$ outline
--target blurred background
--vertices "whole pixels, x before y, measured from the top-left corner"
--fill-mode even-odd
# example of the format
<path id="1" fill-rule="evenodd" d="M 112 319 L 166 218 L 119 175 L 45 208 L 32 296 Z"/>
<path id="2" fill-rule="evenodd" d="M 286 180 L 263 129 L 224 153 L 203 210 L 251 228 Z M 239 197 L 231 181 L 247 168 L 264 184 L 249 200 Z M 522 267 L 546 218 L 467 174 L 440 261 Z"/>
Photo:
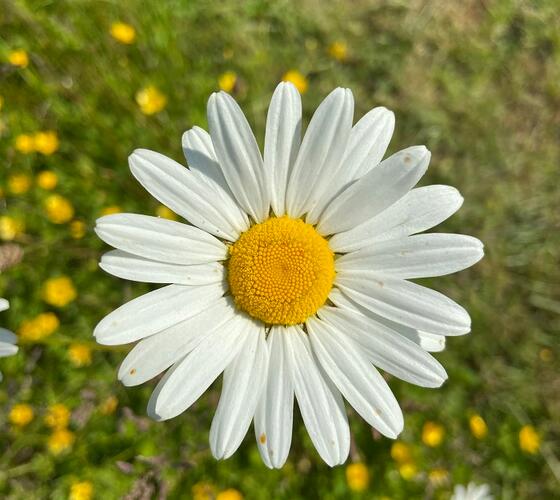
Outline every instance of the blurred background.
<path id="1" fill-rule="evenodd" d="M 435 1 L 366 0 L 106 1 L 0 0 L 0 296 L 10 299 L 11 309 L 1 314 L 0 324 L 18 333 L 20 353 L 0 360 L 0 497 L 11 499 L 130 499 L 173 498 L 214 499 L 449 499 L 455 484 L 488 484 L 496 499 L 557 498 L 560 487 L 559 263 L 560 61 L 560 18 L 558 1 L 473 0 Z M 159 424 L 147 419 L 145 409 L 154 382 L 126 390 L 116 379 L 117 370 L 128 349 L 97 346 L 91 333 L 98 320 L 120 304 L 149 290 L 148 286 L 108 277 L 96 265 L 105 247 L 91 231 L 97 216 L 124 211 L 175 217 L 140 188 L 127 169 L 127 156 L 136 147 L 154 149 L 182 162 L 181 133 L 196 124 L 204 127 L 207 96 L 221 88 L 233 94 L 245 111 L 261 145 L 269 99 L 278 81 L 291 80 L 303 95 L 305 120 L 334 86 L 351 87 L 356 101 L 356 118 L 379 104 L 394 110 L 397 122 L 389 153 L 417 143 L 432 150 L 432 164 L 421 184 L 451 184 L 465 196 L 464 207 L 440 230 L 475 235 L 486 244 L 486 257 L 480 264 L 457 275 L 426 282 L 466 306 L 473 319 L 472 335 L 449 339 L 445 352 L 436 355 L 449 372 L 449 381 L 439 390 L 421 389 L 391 378 L 390 383 L 405 411 L 405 430 L 396 442 L 381 437 L 353 413 L 350 418 L 353 442 L 348 465 L 330 469 L 319 459 L 297 415 L 290 459 L 282 470 L 272 472 L 262 465 L 251 431 L 238 452 L 228 461 L 215 462 L 208 448 L 208 431 L 219 393 L 218 384 L 181 417 Z"/>

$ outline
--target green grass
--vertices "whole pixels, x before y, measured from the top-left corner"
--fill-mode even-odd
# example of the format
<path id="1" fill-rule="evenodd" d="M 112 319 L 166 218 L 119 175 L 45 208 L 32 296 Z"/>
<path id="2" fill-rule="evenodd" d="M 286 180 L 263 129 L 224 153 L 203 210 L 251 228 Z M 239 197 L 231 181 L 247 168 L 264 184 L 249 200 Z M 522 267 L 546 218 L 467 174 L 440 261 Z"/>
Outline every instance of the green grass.
<path id="1" fill-rule="evenodd" d="M 89 230 L 82 240 L 71 239 L 68 225 L 55 225 L 47 220 L 42 205 L 47 193 L 34 185 L 28 193 L 0 198 L 1 214 L 23 219 L 27 229 L 16 241 L 25 251 L 24 261 L 0 274 L 0 296 L 9 298 L 13 307 L 2 315 L 1 324 L 17 331 L 23 321 L 45 311 L 55 311 L 62 324 L 56 333 L 39 343 L 25 343 L 16 357 L 0 360 L 5 379 L 0 386 L 0 497 L 13 499 L 66 498 L 74 480 L 91 480 L 98 498 L 142 498 L 137 491 L 152 489 L 174 498 L 189 498 L 193 484 L 207 480 L 218 490 L 235 487 L 248 498 L 449 498 L 453 483 L 488 482 L 496 498 L 553 498 L 559 489 L 560 391 L 558 338 L 560 302 L 558 179 L 560 108 L 560 24 L 557 1 L 526 2 L 509 0 L 452 2 L 352 1 L 213 1 L 117 2 L 0 0 L 0 95 L 5 100 L 0 115 L 0 185 L 6 193 L 8 176 L 23 173 L 33 176 L 46 168 L 59 174 L 57 192 L 68 198 Z M 458 275 L 428 282 L 464 305 L 474 318 L 472 335 L 448 340 L 447 350 L 439 356 L 450 377 L 441 390 L 418 389 L 394 379 L 390 382 L 406 413 L 402 440 L 412 446 L 418 473 L 410 482 L 402 478 L 389 452 L 391 441 L 377 437 L 357 415 L 350 416 L 354 442 L 352 459 L 365 461 L 373 475 L 368 492 L 350 494 L 342 466 L 331 470 L 318 459 L 298 416 L 289 463 L 279 472 L 263 467 L 251 434 L 231 460 L 215 462 L 208 449 L 208 431 L 218 395 L 216 387 L 185 414 L 167 423 L 153 423 L 144 414 L 153 383 L 125 390 L 115 378 L 126 348 L 106 349 L 94 344 L 91 331 L 101 318 L 123 302 L 148 290 L 148 286 L 125 282 L 104 274 L 96 265 L 104 247 L 90 229 L 104 207 L 117 204 L 125 211 L 153 214 L 157 204 L 133 179 L 127 168 L 127 156 L 136 146 L 157 150 L 182 162 L 180 135 L 193 125 L 206 126 L 206 101 L 224 70 L 233 70 L 240 76 L 236 94 L 262 144 L 267 105 L 275 85 L 288 69 L 297 69 L 310 79 L 303 106 L 306 120 L 331 88 L 348 85 L 355 93 L 357 117 L 378 104 L 394 110 L 398 121 L 390 151 L 425 143 L 432 152 L 432 164 L 422 184 L 441 183 L 456 186 L 466 199 L 463 209 L 440 229 L 475 235 L 486 244 L 486 257 L 479 265 Z M 42 421 L 47 406 L 62 402 L 73 411 L 70 427 L 77 437 L 71 452 L 54 457 L 45 446 L 50 433 Z M 42 282 L 59 274 L 71 275 L 79 292 L 76 302 L 56 310 L 40 299 Z M 51 156 L 21 154 L 13 148 L 16 135 L 56 129 L 61 148 Z M 168 98 L 167 108 L 154 116 L 141 115 L 134 94 L 149 83 L 158 87 Z M 519 450 L 518 429 L 530 422 L 542 435 L 541 450 L 534 456 Z M 421 442 L 421 427 L 426 420 L 439 421 L 447 430 L 443 445 L 432 450 Z M 11 406 L 22 401 L 33 405 L 36 418 L 23 430 L 14 429 L 7 419 Z M 68 361 L 67 346 L 78 340 L 93 348 L 93 364 L 77 368 Z M 138 40 L 131 46 L 119 44 L 109 34 L 110 24 L 120 19 L 135 26 Z M 490 430 L 485 440 L 477 441 L 469 434 L 468 416 L 475 411 L 484 417 Z M 4 63 L 8 51 L 23 47 L 30 55 L 30 66 L 21 70 Z M 350 55 L 344 64 L 331 59 L 326 48 L 336 39 L 347 43 Z M 433 488 L 426 474 L 437 466 L 449 470 L 449 483 Z M 116 395 L 120 405 L 113 415 L 102 415 L 97 408 L 110 395 Z"/>

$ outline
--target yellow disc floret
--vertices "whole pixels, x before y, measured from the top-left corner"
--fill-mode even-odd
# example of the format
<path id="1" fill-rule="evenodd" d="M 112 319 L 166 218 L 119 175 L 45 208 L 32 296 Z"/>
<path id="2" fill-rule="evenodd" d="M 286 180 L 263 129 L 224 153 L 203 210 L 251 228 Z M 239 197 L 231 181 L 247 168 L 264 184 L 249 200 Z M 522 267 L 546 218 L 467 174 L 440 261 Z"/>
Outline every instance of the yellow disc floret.
<path id="1" fill-rule="evenodd" d="M 304 322 L 307 318 L 315 313 L 326 301 L 332 286 L 335 274 L 333 253 L 329 247 L 328 242 L 310 225 L 298 219 L 285 217 L 271 218 L 264 222 L 253 226 L 240 237 L 231 248 L 231 255 L 228 265 L 228 277 L 231 291 L 237 306 L 253 317 L 259 319 L 268 324 L 290 325 Z"/>

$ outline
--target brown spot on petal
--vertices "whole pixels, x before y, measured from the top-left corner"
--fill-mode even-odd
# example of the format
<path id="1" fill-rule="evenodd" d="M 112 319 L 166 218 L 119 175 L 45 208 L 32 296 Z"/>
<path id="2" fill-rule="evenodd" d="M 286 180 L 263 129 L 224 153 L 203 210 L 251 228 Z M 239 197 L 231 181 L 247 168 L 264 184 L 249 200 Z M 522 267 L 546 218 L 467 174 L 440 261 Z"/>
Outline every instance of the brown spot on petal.
<path id="1" fill-rule="evenodd" d="M 137 370 L 134 368 L 132 369 L 131 369 L 129 373 L 130 375 L 134 375 L 135 374 Z"/>
<path id="2" fill-rule="evenodd" d="M 265 433 L 262 433 L 259 437 L 259 439 L 260 443 L 264 445 L 265 444 L 267 439 Z"/>

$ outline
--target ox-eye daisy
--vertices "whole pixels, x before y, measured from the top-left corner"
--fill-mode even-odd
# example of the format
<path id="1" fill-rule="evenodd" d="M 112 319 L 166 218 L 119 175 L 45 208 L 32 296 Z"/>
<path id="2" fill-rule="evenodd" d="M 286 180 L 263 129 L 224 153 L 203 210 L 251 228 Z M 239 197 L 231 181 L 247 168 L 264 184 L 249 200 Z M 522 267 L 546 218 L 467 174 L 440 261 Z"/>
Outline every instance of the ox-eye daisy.
<path id="1" fill-rule="evenodd" d="M 3 328 L 0 328 L 0 358 L 10 356 L 18 352 L 18 348 L 15 344 L 16 340 L 16 336 L 11 332 Z M 8 301 L 0 297 L 0 312 L 8 309 L 9 305 Z M 0 371 L 0 382 L 3 377 Z"/>
<path id="2" fill-rule="evenodd" d="M 118 377 L 127 386 L 139 385 L 168 369 L 148 401 L 148 414 L 159 420 L 171 419 L 189 408 L 223 371 L 221 397 L 210 429 L 210 445 L 215 458 L 228 458 L 238 448 L 252 421 L 263 460 L 270 468 L 283 466 L 291 444 L 294 395 L 310 437 L 322 458 L 330 465 L 344 463 L 349 451 L 350 435 L 343 396 L 365 420 L 383 434 L 394 439 L 404 427 L 401 409 L 377 367 L 406 381 L 425 387 L 439 387 L 447 377 L 444 369 L 427 351 L 441 351 L 445 336 L 469 333 L 470 321 L 467 311 L 443 295 L 407 280 L 444 275 L 469 267 L 483 257 L 482 244 L 475 238 L 453 234 L 415 234 L 441 223 L 459 208 L 463 199 L 454 188 L 440 185 L 412 189 L 427 169 L 431 153 L 423 146 L 411 147 L 382 160 L 394 129 L 394 115 L 385 108 L 374 108 L 353 126 L 353 98 L 350 90 L 337 88 L 321 103 L 301 140 L 301 99 L 293 84 L 281 83 L 276 89 L 268 111 L 263 158 L 247 120 L 234 99 L 224 92 L 213 94 L 208 101 L 209 134 L 196 126 L 182 136 L 189 169 L 155 152 L 137 149 L 130 157 L 131 172 L 151 194 L 191 224 L 132 214 L 111 215 L 97 220 L 97 235 L 117 249 L 104 255 L 100 265 L 105 271 L 122 278 L 168 285 L 129 302 L 104 318 L 94 331 L 99 343 L 110 345 L 139 341 L 123 362 Z"/>

